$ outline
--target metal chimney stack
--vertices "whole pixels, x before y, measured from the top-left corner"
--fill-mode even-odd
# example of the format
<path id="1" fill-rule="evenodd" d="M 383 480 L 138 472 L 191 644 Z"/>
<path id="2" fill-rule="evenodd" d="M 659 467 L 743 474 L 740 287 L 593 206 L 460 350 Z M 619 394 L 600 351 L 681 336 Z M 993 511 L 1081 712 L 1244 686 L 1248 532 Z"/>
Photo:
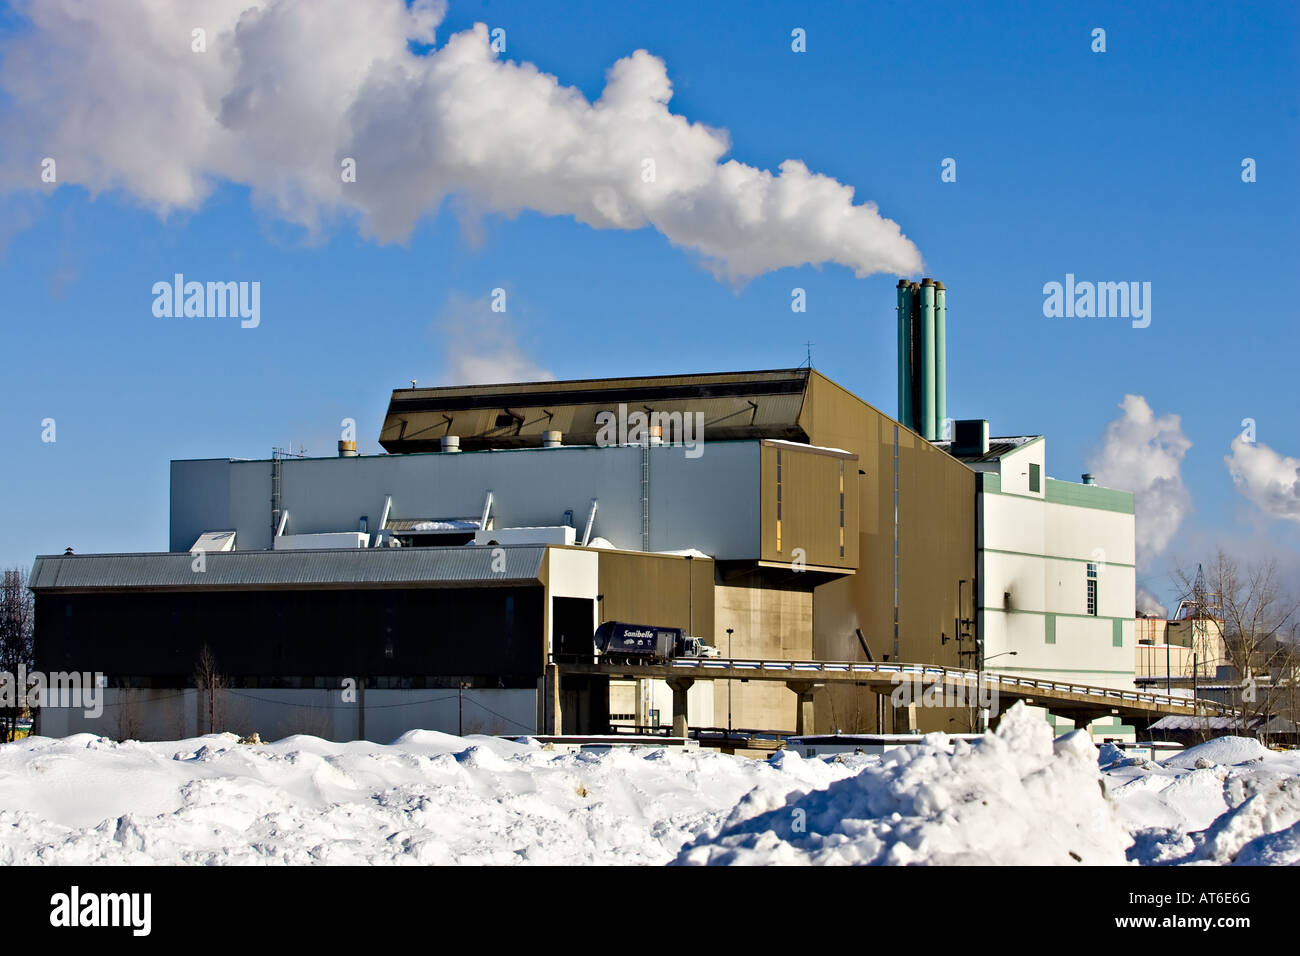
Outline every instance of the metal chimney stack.
<path id="1" fill-rule="evenodd" d="M 919 283 L 900 280 L 897 289 L 898 341 L 898 419 L 930 441 L 938 440 L 947 415 L 946 374 L 946 290 L 942 283 L 926 277 Z"/>

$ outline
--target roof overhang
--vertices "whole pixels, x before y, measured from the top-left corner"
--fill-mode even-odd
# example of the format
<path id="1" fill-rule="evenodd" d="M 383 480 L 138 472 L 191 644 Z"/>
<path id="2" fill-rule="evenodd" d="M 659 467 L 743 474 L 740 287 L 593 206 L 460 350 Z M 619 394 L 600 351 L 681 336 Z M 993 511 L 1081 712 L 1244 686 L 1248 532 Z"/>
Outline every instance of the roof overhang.
<path id="1" fill-rule="evenodd" d="M 701 415 L 709 441 L 772 438 L 808 441 L 799 421 L 809 380 L 809 369 L 777 370 L 429 388 L 398 389 L 392 393 L 379 444 L 391 454 L 439 450 L 443 436 L 458 436 L 462 450 L 542 446 L 545 431 L 560 431 L 566 444 L 599 444 L 600 424 L 596 419 L 602 412 L 654 414 L 668 416 Z"/>
<path id="2" fill-rule="evenodd" d="M 453 588 L 540 584 L 546 545 L 521 545 L 497 548 L 465 546 L 442 548 L 373 548 L 363 549 L 219 552 L 196 554 L 181 552 L 127 554 L 38 556 L 28 582 L 36 594 L 85 592 L 349 589 L 431 587 Z"/>

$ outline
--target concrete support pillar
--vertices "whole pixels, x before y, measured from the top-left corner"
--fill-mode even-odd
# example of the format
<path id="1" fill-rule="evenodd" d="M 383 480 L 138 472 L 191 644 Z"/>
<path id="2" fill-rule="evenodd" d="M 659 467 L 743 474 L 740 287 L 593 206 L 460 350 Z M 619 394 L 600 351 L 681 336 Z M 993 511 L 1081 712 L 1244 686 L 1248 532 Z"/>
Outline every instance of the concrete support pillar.
<path id="1" fill-rule="evenodd" d="M 687 719 L 688 693 L 694 682 L 694 678 L 673 678 L 666 681 L 672 693 L 672 705 L 673 711 L 672 732 L 675 737 L 688 737 L 689 728 Z"/>
<path id="2" fill-rule="evenodd" d="M 915 729 L 915 705 L 906 705 L 897 707 L 891 707 L 890 733 L 913 733 Z"/>
<path id="3" fill-rule="evenodd" d="M 1051 708 L 1050 712 L 1056 716 L 1073 722 L 1075 730 L 1086 730 L 1090 722 L 1106 715 L 1093 710 L 1075 710 Z"/>
<path id="4" fill-rule="evenodd" d="M 542 732 L 547 735 L 559 735 L 563 733 L 562 726 L 562 704 L 560 690 L 560 678 L 558 665 L 549 662 L 545 667 L 543 682 L 543 711 Z"/>
<path id="5" fill-rule="evenodd" d="M 816 690 L 823 687 L 825 683 L 810 681 L 787 681 L 786 686 L 797 695 L 798 700 L 796 718 L 796 735 L 801 736 L 814 733 L 815 722 L 814 695 Z"/>

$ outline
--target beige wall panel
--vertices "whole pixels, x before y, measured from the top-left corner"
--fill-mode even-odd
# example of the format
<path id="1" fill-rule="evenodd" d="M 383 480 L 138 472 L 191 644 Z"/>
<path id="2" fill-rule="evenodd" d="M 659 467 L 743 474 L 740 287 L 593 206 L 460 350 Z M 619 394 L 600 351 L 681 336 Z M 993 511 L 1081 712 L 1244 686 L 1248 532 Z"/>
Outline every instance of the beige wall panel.
<path id="1" fill-rule="evenodd" d="M 810 659 L 812 655 L 812 593 L 805 590 L 782 590 L 767 586 L 758 578 L 752 580 L 718 585 L 715 594 L 715 622 L 714 639 L 723 658 L 728 655 L 727 627 L 732 627 L 731 654 L 734 658 L 791 659 Z M 748 683 L 717 681 L 714 690 L 714 720 L 717 727 L 727 727 L 728 686 L 731 682 L 732 727 L 748 729 L 794 730 L 796 718 L 796 697 L 783 683 L 752 681 Z"/>

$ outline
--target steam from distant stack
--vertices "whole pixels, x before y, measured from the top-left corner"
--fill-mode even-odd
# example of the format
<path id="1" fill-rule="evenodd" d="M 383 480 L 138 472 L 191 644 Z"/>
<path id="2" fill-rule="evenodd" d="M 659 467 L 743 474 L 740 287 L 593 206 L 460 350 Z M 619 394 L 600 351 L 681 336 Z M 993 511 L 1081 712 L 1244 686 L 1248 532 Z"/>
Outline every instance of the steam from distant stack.
<path id="1" fill-rule="evenodd" d="M 938 440 L 946 415 L 946 291 L 943 283 L 926 277 L 920 283 L 900 280 L 897 287 L 898 349 L 898 420 L 930 441 Z"/>

